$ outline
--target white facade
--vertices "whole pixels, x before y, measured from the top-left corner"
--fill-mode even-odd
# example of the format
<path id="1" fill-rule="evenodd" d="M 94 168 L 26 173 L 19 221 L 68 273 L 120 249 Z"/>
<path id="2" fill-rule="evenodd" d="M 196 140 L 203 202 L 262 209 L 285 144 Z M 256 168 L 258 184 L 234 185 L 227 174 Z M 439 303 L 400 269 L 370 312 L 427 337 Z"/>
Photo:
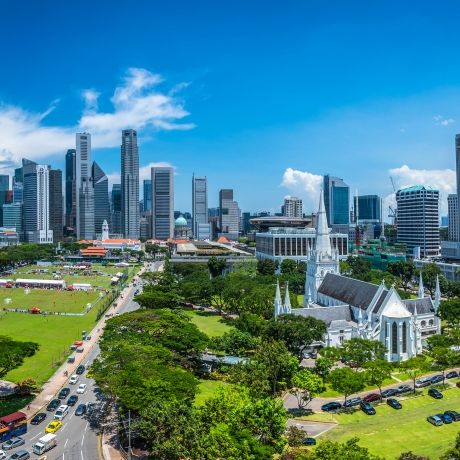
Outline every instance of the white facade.
<path id="1" fill-rule="evenodd" d="M 237 202 L 233 198 L 233 189 L 221 189 L 219 193 L 220 219 L 220 235 L 223 235 L 230 239 L 238 239 L 240 228 L 240 210 Z"/>
<path id="2" fill-rule="evenodd" d="M 302 218 L 303 216 L 303 206 L 302 199 L 295 197 L 285 197 L 284 201 L 283 210 L 283 215 L 287 217 Z"/>

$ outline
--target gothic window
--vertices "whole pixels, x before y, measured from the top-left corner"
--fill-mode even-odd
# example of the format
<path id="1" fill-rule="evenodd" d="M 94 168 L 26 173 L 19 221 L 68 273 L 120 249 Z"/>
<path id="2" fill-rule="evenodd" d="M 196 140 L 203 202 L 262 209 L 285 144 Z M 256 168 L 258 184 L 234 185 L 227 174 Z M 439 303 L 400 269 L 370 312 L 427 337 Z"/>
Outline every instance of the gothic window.
<path id="1" fill-rule="evenodd" d="M 402 351 L 403 353 L 407 353 L 407 329 L 406 322 L 404 322 L 402 328 Z"/>
<path id="2" fill-rule="evenodd" d="M 422 320 L 424 321 L 421 321 L 421 327 L 424 328 L 426 327 L 426 321 Z"/>
<path id="3" fill-rule="evenodd" d="M 434 321 L 435 320 L 431 319 L 429 321 L 429 325 L 431 328 L 434 324 Z"/>
<path id="4" fill-rule="evenodd" d="M 392 353 L 395 354 L 397 353 L 398 332 L 396 322 L 393 322 L 392 327 L 392 338 L 391 336 L 392 343 L 391 347 L 392 349 Z"/>

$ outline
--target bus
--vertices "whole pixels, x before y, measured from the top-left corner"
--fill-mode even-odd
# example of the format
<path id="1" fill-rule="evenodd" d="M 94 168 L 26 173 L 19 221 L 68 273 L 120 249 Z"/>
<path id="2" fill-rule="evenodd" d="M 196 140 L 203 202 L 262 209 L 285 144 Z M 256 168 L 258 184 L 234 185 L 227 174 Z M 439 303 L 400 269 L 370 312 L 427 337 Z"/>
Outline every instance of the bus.
<path id="1" fill-rule="evenodd" d="M 27 418 L 26 414 L 18 411 L 8 415 L 0 417 L 0 442 L 4 442 L 15 436 L 19 436 L 25 434 L 27 431 Z"/>

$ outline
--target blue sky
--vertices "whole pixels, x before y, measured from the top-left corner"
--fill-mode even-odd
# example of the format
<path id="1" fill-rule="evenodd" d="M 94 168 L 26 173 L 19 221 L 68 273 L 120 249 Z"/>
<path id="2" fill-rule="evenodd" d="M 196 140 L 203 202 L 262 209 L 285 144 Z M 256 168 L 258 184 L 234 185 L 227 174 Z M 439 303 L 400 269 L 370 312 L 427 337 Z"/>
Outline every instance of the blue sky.
<path id="1" fill-rule="evenodd" d="M 460 71 L 458 27 L 460 4 L 456 2 L 414 2 L 255 1 L 248 1 L 92 2 L 10 2 L 2 6 L 0 93 L 0 164 L 7 171 L 24 156 L 62 168 L 65 150 L 74 146 L 74 131 L 87 128 L 93 135 L 93 157 L 116 182 L 120 164 L 119 146 L 122 128 L 137 128 L 140 138 L 140 158 L 144 177 L 151 163 L 168 163 L 176 166 L 176 209 L 191 210 L 191 174 L 208 175 L 210 207 L 217 204 L 218 188 L 233 188 L 242 210 L 276 210 L 287 193 L 303 196 L 307 212 L 316 207 L 320 174 L 329 173 L 343 178 L 355 191 L 390 195 L 390 173 L 399 187 L 421 182 L 439 187 L 444 201 L 449 193 L 454 191 L 454 135 L 460 131 Z"/>

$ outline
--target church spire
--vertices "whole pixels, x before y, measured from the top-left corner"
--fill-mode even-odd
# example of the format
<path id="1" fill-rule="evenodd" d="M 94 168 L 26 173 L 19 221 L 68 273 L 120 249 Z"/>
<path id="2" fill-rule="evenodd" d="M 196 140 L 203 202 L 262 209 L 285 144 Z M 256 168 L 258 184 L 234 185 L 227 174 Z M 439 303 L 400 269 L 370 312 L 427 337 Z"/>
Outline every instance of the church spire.
<path id="1" fill-rule="evenodd" d="M 275 320 L 282 312 L 283 307 L 282 303 L 282 300 L 280 291 L 279 280 L 277 280 L 276 291 L 274 303 L 274 314 Z"/>
<path id="2" fill-rule="evenodd" d="M 424 290 L 422 274 L 422 273 L 420 270 L 419 281 L 418 294 L 418 298 L 423 298 L 425 297 Z"/>
<path id="3" fill-rule="evenodd" d="M 320 197 L 319 208 L 317 217 L 316 236 L 316 253 L 320 256 L 327 256 L 332 257 L 332 252 L 326 213 L 325 209 L 324 200 L 324 192 L 321 188 Z"/>
<path id="4" fill-rule="evenodd" d="M 286 283 L 285 299 L 284 306 L 284 313 L 287 314 L 291 314 L 291 306 L 289 290 L 289 285 L 287 281 Z"/>
<path id="5" fill-rule="evenodd" d="M 441 294 L 439 282 L 439 275 L 437 275 L 436 282 L 435 294 L 434 305 L 436 310 L 438 310 L 440 304 L 441 298 Z"/>

